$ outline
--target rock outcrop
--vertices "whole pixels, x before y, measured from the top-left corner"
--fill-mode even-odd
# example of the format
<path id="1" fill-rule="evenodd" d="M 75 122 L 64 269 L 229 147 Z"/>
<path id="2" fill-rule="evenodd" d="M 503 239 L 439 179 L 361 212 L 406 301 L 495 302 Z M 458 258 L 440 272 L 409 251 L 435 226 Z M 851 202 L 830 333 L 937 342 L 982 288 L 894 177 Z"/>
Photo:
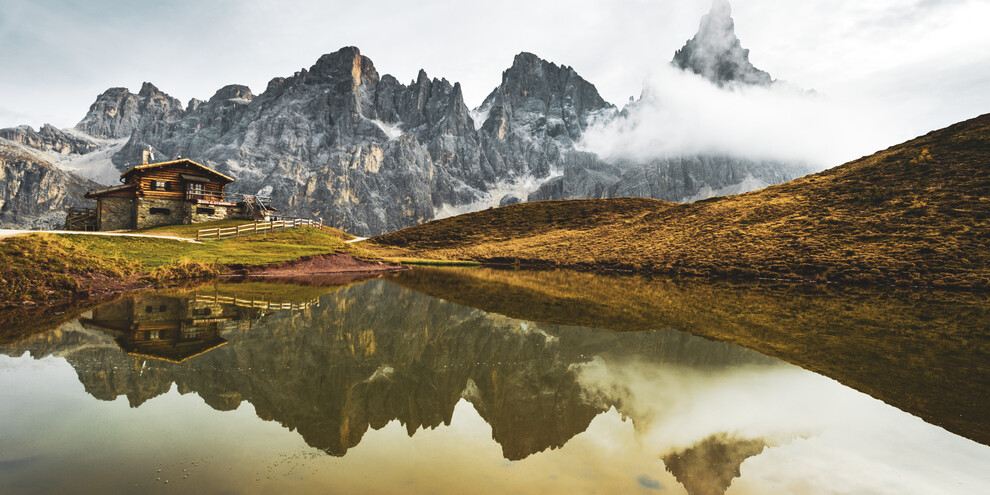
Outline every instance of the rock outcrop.
<path id="1" fill-rule="evenodd" d="M 86 202 L 82 196 L 88 190 L 101 187 L 98 183 L 82 178 L 75 174 L 61 170 L 38 155 L 13 142 L 0 138 L 0 227 L 42 229 L 61 228 L 65 221 L 66 213 L 65 208 L 69 206 L 83 206 Z M 52 144 L 43 137 L 42 142 Z M 30 132 L 23 135 L 31 137 Z"/>
<path id="2" fill-rule="evenodd" d="M 45 124 L 36 132 L 32 127 L 24 125 L 12 128 L 0 129 L 0 139 L 5 139 L 37 150 L 48 151 L 63 155 L 77 154 L 82 155 L 93 151 L 99 148 L 99 144 L 84 134 L 60 130 L 49 124 Z"/>

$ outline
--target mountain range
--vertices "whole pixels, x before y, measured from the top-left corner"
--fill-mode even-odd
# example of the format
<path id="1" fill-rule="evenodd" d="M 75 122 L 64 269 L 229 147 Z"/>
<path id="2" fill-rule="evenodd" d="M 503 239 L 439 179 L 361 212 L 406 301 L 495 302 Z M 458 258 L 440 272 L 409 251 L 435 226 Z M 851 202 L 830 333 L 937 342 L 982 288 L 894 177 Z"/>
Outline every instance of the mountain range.
<path id="1" fill-rule="evenodd" d="M 16 151 L 0 155 L 0 177 L 22 174 L 27 161 L 50 170 L 51 179 L 27 180 L 21 188 L 0 190 L 0 225 L 54 226 L 60 223 L 60 209 L 82 203 L 79 184 L 115 184 L 120 173 L 140 162 L 142 149 L 153 148 L 160 158 L 188 157 L 236 178 L 229 192 L 268 195 L 284 215 L 323 218 L 326 223 L 359 235 L 374 235 L 452 215 L 502 205 L 539 200 L 639 196 L 672 201 L 690 201 L 723 194 L 740 193 L 793 179 L 809 172 L 803 165 L 722 155 L 675 156 L 642 161 L 611 159 L 583 150 L 580 140 L 589 128 L 625 118 L 623 111 L 602 98 L 595 87 L 570 67 L 552 63 L 528 52 L 519 53 L 502 75 L 502 81 L 475 110 L 465 104 L 460 84 L 420 73 L 406 85 L 390 75 L 379 75 L 372 61 L 354 47 L 345 47 L 288 77 L 275 77 L 259 96 L 243 85 L 226 85 L 205 101 L 191 99 L 186 105 L 146 82 L 136 94 L 125 88 L 111 88 L 98 96 L 83 119 L 74 128 L 61 130 L 47 124 L 38 131 L 26 126 L 0 129 L 0 145 Z M 772 85 L 770 75 L 752 66 L 736 35 L 727 1 L 717 0 L 702 21 L 697 35 L 675 54 L 672 65 L 698 74 L 728 91 L 735 84 Z M 17 207 L 22 203 L 49 205 L 45 211 Z M 4 158 L 17 153 L 20 163 Z"/>

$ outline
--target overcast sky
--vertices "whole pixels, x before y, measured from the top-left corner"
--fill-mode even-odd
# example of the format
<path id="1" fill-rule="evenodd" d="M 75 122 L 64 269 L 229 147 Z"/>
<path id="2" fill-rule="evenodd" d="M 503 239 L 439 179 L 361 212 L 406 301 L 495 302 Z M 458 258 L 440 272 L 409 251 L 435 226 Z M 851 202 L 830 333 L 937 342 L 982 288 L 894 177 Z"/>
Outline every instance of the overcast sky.
<path id="1" fill-rule="evenodd" d="M 226 83 L 246 84 L 259 94 L 270 79 L 310 67 L 320 55 L 353 44 L 372 60 L 380 74 L 390 73 L 406 83 L 423 67 L 429 75 L 461 82 L 468 105 L 475 108 L 497 84 L 516 53 L 526 50 L 559 64 L 572 66 L 610 101 L 620 106 L 641 92 L 643 85 L 697 29 L 700 17 L 709 9 L 710 0 L 571 0 L 567 2 L 535 0 L 489 2 L 382 0 L 370 2 L 279 0 L 181 0 L 156 2 L 113 0 L 0 0 L 0 127 L 49 122 L 61 128 L 76 125 L 97 95 L 113 85 L 137 91 L 145 80 L 185 102 L 192 98 L 206 99 Z M 990 111 L 990 0 L 732 0 L 736 30 L 753 63 L 776 78 L 835 98 L 871 99 L 905 117 L 904 133 L 920 133 Z"/>

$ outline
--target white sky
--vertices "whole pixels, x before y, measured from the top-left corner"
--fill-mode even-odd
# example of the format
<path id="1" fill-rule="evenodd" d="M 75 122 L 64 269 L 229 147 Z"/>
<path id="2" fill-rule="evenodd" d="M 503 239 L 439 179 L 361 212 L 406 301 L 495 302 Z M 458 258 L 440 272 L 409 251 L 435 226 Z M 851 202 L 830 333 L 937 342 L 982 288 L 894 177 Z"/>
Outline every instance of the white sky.
<path id="1" fill-rule="evenodd" d="M 349 2 L 334 1 L 186 0 L 160 2 L 112 0 L 0 0 L 0 127 L 49 122 L 61 128 L 76 125 L 98 94 L 115 85 L 137 91 L 145 80 L 186 103 L 191 97 L 206 99 L 225 84 L 246 84 L 259 94 L 270 79 L 310 67 L 320 55 L 353 44 L 373 60 L 380 74 L 390 73 L 406 83 L 422 68 L 431 76 L 461 82 L 468 105 L 474 108 L 497 84 L 516 53 L 527 50 L 558 64 L 570 65 L 597 87 L 606 99 L 620 106 L 641 92 L 644 83 L 697 29 L 699 19 L 709 8 L 710 0 L 571 0 L 567 2 L 530 0 L 471 3 L 448 0 Z M 779 79 L 838 98 L 875 99 L 880 107 L 895 109 L 911 122 L 904 132 L 917 134 L 990 111 L 990 0 L 733 0 L 737 32 L 755 65 Z"/>

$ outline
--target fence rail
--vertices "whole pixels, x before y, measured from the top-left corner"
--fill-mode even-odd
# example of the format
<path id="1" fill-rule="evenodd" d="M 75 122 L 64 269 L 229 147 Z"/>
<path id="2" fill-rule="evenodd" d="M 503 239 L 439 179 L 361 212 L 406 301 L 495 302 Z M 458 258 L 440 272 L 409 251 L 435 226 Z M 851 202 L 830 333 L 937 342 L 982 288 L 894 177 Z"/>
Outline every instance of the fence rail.
<path id="1" fill-rule="evenodd" d="M 197 231 L 196 241 L 212 238 L 219 239 L 231 238 L 256 233 L 282 231 L 289 228 L 304 227 L 311 227 L 326 231 L 331 228 L 323 225 L 322 218 L 317 221 L 309 219 L 287 219 L 276 221 L 256 221 L 239 225 L 234 227 L 201 229 Z"/>
<path id="2" fill-rule="evenodd" d="M 272 302 L 265 300 L 244 299 L 230 296 L 210 295 L 195 293 L 195 302 L 203 302 L 209 304 L 228 304 L 248 308 L 255 308 L 271 310 L 301 310 L 320 305 L 318 298 L 305 302 Z"/>

